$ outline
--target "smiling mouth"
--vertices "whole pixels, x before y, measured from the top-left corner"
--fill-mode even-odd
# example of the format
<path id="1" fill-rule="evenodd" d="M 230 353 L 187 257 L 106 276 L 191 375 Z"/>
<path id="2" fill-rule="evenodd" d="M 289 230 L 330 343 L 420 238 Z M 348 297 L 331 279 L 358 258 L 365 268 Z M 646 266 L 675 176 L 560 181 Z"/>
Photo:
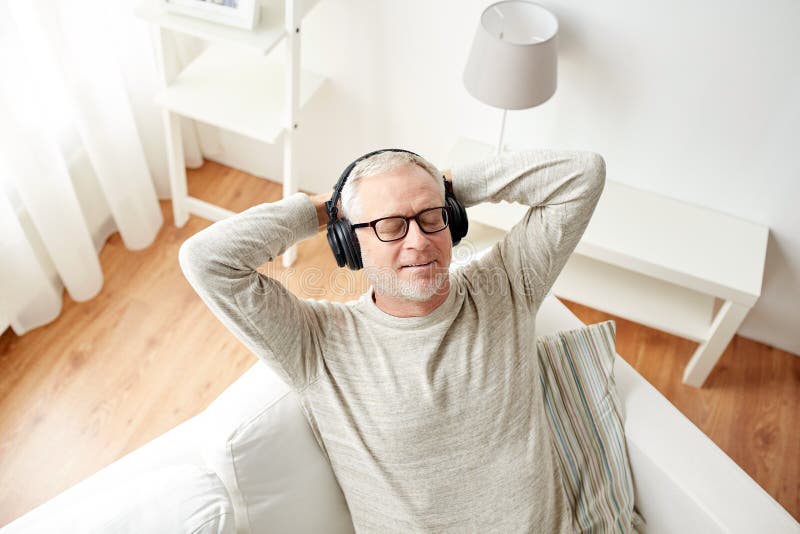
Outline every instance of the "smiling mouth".
<path id="1" fill-rule="evenodd" d="M 407 269 L 416 270 L 423 269 L 427 267 L 431 266 L 435 263 L 435 259 L 425 263 L 419 264 L 414 264 L 406 265 L 402 266 L 402 269 Z"/>

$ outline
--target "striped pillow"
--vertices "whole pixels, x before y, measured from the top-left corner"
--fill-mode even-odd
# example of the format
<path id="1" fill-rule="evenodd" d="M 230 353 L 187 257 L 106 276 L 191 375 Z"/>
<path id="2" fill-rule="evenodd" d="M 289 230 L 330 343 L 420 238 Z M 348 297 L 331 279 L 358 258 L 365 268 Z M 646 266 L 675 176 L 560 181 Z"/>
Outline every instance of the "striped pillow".
<path id="1" fill-rule="evenodd" d="M 564 488 L 572 506 L 574 524 L 578 532 L 643 532 L 645 522 L 634 508 L 634 491 L 623 428 L 621 404 L 617 395 L 613 372 L 615 353 L 615 322 L 610 320 L 572 330 L 561 331 L 537 337 L 537 349 L 545 408 L 558 454 Z"/>

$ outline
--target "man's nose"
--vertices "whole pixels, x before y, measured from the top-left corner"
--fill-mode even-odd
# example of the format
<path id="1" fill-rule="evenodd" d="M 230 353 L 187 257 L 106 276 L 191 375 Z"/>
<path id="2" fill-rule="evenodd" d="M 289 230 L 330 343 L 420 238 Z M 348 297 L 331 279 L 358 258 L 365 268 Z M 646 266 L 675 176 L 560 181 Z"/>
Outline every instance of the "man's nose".
<path id="1" fill-rule="evenodd" d="M 429 241 L 428 235 L 422 231 L 416 221 L 413 218 L 409 223 L 407 234 L 404 239 L 404 245 L 408 247 L 415 248 L 421 247 L 427 245 Z"/>

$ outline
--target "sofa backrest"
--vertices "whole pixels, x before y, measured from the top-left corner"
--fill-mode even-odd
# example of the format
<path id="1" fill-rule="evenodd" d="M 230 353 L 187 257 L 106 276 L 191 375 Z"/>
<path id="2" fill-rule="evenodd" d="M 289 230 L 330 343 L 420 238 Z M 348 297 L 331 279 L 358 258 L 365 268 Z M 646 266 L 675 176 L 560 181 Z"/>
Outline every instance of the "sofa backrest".
<path id="1" fill-rule="evenodd" d="M 355 532 L 346 502 L 329 463 L 320 449 L 303 414 L 298 395 L 263 363 L 258 362 L 227 389 L 203 413 L 208 441 L 203 446 L 203 456 L 207 465 L 217 472 L 230 494 L 234 506 L 237 534 L 270 532 L 291 533 L 323 532 L 335 534 L 349 534 Z"/>

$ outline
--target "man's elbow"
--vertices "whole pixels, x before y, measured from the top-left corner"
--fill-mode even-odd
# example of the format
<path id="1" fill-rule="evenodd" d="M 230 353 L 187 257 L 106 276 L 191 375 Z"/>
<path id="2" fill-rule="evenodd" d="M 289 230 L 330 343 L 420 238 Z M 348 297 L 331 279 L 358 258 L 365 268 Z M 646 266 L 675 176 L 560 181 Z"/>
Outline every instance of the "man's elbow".
<path id="1" fill-rule="evenodd" d="M 184 241 L 179 248 L 178 257 L 179 265 L 185 277 L 191 282 L 195 274 L 201 270 L 203 265 L 203 253 L 201 252 L 199 243 L 192 236 Z"/>
<path id="2" fill-rule="evenodd" d="M 606 166 L 605 159 L 600 154 L 593 152 L 589 152 L 588 154 L 585 172 L 587 179 L 591 184 L 592 189 L 595 190 L 598 196 L 604 188 L 606 175 Z"/>

